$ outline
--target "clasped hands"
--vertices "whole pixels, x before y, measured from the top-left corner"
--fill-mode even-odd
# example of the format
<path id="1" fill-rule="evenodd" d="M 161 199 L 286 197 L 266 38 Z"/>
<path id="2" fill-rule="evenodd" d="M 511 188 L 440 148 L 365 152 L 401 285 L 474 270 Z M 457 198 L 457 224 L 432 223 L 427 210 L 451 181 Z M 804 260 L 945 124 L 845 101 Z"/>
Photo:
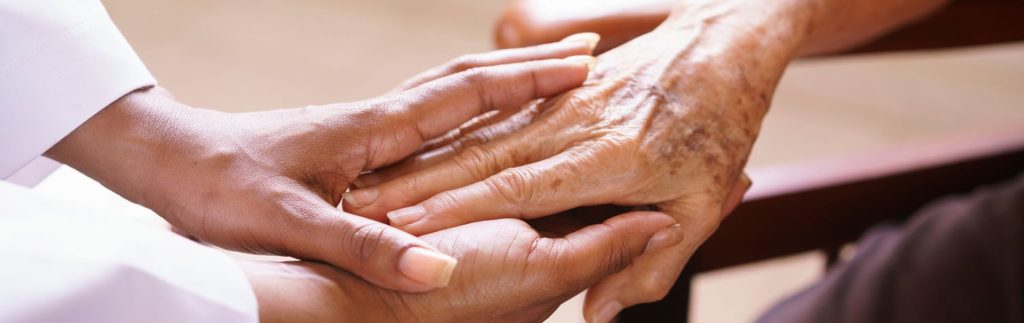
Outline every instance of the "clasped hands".
<path id="1" fill-rule="evenodd" d="M 586 315 L 592 320 L 608 320 L 623 307 L 663 297 L 688 257 L 750 185 L 739 179 L 743 161 L 732 160 L 713 126 L 699 123 L 681 127 L 665 123 L 688 113 L 657 108 L 672 99 L 632 88 L 637 82 L 612 77 L 611 66 L 600 62 L 592 72 L 589 54 L 598 40 L 594 34 L 579 34 L 553 44 L 467 56 L 413 78 L 391 94 L 362 102 L 236 114 L 187 107 L 157 88 L 136 91 L 114 102 L 48 151 L 46 155 L 74 167 L 132 201 L 151 208 L 181 230 L 201 240 L 229 249 L 286 255 L 315 262 L 243 264 L 259 299 L 261 316 L 266 321 L 306 319 L 356 321 L 387 319 L 429 321 L 493 318 L 503 321 L 534 321 L 548 316 L 561 302 L 589 287 Z M 655 206 L 660 211 L 582 210 L 575 207 L 607 204 Z M 345 193 L 353 183 L 360 189 Z"/>

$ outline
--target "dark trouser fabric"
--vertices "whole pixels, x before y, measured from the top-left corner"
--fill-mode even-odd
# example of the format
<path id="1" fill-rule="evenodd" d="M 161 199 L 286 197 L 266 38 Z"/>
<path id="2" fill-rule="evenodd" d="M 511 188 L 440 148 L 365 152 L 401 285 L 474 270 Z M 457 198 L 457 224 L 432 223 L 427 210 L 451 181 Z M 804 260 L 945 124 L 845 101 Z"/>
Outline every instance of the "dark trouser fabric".
<path id="1" fill-rule="evenodd" d="M 760 323 L 847 322 L 881 323 L 890 322 L 1022 322 L 1024 295 L 1022 258 L 1024 250 L 1024 176 L 1012 182 L 979 190 L 967 196 L 943 199 L 921 210 L 903 225 L 884 225 L 869 231 L 859 243 L 856 254 L 851 260 L 837 266 L 819 283 L 778 304 L 759 319 Z"/>

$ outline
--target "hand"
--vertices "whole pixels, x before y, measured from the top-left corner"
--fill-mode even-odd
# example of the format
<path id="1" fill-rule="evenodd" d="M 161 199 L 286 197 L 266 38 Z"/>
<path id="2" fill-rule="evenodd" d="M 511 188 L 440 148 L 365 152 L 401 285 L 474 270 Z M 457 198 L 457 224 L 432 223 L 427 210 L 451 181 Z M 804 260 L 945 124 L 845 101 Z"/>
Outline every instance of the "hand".
<path id="1" fill-rule="evenodd" d="M 113 103 L 52 148 L 46 155 L 75 167 L 132 201 L 152 209 L 185 233 L 216 245 L 235 250 L 281 254 L 303 259 L 324 261 L 346 269 L 379 286 L 407 291 L 424 291 L 447 285 L 455 260 L 409 234 L 374 221 L 344 213 L 336 208 L 351 181 L 359 174 L 400 160 L 428 140 L 483 112 L 517 107 L 528 101 L 557 94 L 582 84 L 588 72 L 588 58 L 553 59 L 590 52 L 590 42 L 570 41 L 537 47 L 470 56 L 449 75 L 409 85 L 407 90 L 362 102 L 249 113 L 230 114 L 188 107 L 157 89 L 138 90 Z"/>
<path id="2" fill-rule="evenodd" d="M 677 20 L 599 57 L 599 61 L 586 86 L 512 114 L 479 118 L 446 139 L 423 147 L 426 152 L 390 168 L 359 178 L 360 189 L 349 193 L 344 205 L 346 210 L 375 219 L 389 218 L 391 224 L 416 235 L 474 221 L 506 217 L 532 219 L 586 204 L 650 205 L 673 216 L 683 227 L 685 240 L 673 248 L 639 258 L 632 266 L 592 287 L 586 303 L 587 318 L 604 322 L 625 306 L 657 300 L 665 296 L 693 251 L 713 232 L 750 183 L 740 176 L 775 87 L 788 61 L 795 55 L 797 39 L 783 36 L 800 35 L 800 26 L 771 23 L 783 13 L 745 8 L 747 1 L 710 1 L 688 6 Z"/>
<path id="3" fill-rule="evenodd" d="M 566 214 L 547 218 L 543 223 L 534 223 L 535 228 L 520 220 L 506 219 L 479 222 L 441 231 L 421 237 L 426 241 L 459 259 L 460 264 L 448 287 L 423 294 L 407 294 L 378 289 L 343 271 L 324 265 L 309 263 L 248 263 L 243 265 L 256 293 L 262 322 L 539 322 L 551 314 L 557 306 L 607 275 L 619 271 L 645 250 L 664 249 L 678 242 L 682 237 L 678 226 L 672 218 L 656 212 L 633 212 L 613 217 L 600 225 Z"/>

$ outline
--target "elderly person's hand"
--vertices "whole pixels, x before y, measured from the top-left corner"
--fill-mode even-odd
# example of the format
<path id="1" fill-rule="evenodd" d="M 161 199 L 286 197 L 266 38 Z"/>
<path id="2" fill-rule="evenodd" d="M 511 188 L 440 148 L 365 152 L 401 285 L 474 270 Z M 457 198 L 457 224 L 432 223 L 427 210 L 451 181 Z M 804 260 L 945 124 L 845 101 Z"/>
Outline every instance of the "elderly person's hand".
<path id="1" fill-rule="evenodd" d="M 592 58 L 569 56 L 589 54 L 594 41 L 575 38 L 558 43 L 470 56 L 424 75 L 432 81 L 414 80 L 402 91 L 362 102 L 236 114 L 188 107 L 157 89 L 140 89 L 114 102 L 48 151 L 46 155 L 76 168 L 130 200 L 152 209 L 180 230 L 199 239 L 229 249 L 286 255 L 303 259 L 323 261 L 345 269 L 379 286 L 406 291 L 427 291 L 447 284 L 456 261 L 411 235 L 381 223 L 342 212 L 337 207 L 350 182 L 363 172 L 394 163 L 417 149 L 424 141 L 446 132 L 482 112 L 514 108 L 534 99 L 551 96 L 579 86 L 586 78 Z"/>
<path id="2" fill-rule="evenodd" d="M 688 258 L 713 231 L 750 184 L 741 174 L 783 69 L 795 55 L 804 27 L 804 9 L 789 2 L 764 7 L 757 1 L 694 1 L 656 30 L 601 56 L 586 86 L 514 113 L 498 113 L 479 118 L 423 148 L 424 153 L 383 171 L 360 177 L 357 190 L 346 195 L 345 210 L 376 219 L 388 219 L 392 225 L 417 235 L 474 221 L 506 217 L 532 219 L 582 205 L 612 204 L 632 206 L 650 205 L 673 216 L 683 227 L 685 240 L 676 247 L 646 256 L 625 271 L 612 276 L 591 289 L 586 303 L 587 318 L 603 321 L 625 306 L 661 299 L 668 292 Z"/>
<path id="3" fill-rule="evenodd" d="M 437 232 L 421 237 L 427 242 L 459 259 L 460 264 L 449 287 L 421 294 L 409 294 L 383 290 L 366 283 L 352 275 L 325 265 L 309 263 L 252 263 L 244 265 L 259 302 L 261 322 L 539 322 L 551 314 L 559 304 L 608 275 L 622 269 L 645 250 L 652 251 L 665 249 L 682 239 L 681 231 L 672 218 L 658 212 L 630 212 L 594 225 L 568 215 L 551 216 L 543 223 L 534 223 L 535 228 L 519 219 L 505 219 L 479 222 Z"/>

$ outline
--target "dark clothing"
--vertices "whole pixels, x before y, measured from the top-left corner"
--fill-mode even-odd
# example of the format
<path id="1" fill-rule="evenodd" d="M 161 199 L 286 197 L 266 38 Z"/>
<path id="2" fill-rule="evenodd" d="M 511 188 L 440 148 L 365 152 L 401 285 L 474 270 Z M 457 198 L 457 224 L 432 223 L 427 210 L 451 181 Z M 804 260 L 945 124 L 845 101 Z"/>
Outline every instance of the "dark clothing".
<path id="1" fill-rule="evenodd" d="M 812 322 L 839 323 L 932 322 L 1023 322 L 1024 284 L 1022 280 L 1024 247 L 1024 176 L 1012 182 L 979 190 L 967 196 L 943 199 L 924 208 L 903 225 L 884 225 L 869 231 L 859 243 L 855 257 L 831 270 L 822 281 L 775 306 L 757 321 L 763 323 L 789 323 Z"/>

